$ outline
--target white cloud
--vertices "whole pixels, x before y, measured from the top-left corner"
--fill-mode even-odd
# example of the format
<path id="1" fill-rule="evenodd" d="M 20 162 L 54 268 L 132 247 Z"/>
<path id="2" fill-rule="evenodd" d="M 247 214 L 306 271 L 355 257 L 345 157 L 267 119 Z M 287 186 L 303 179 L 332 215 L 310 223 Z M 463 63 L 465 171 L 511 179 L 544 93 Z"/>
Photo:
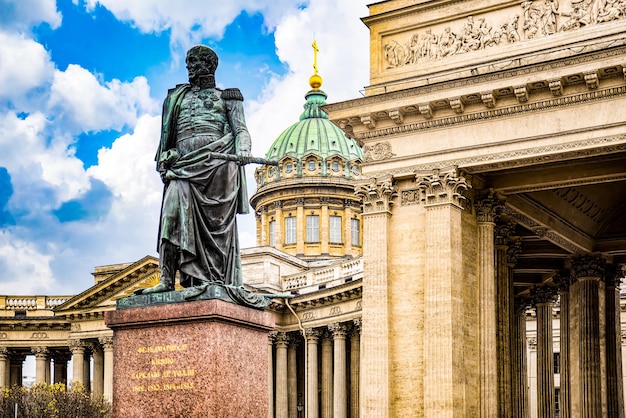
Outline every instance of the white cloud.
<path id="1" fill-rule="evenodd" d="M 110 148 L 102 148 L 98 153 L 98 164 L 88 169 L 88 174 L 92 177 L 102 181 L 110 188 L 116 199 L 114 210 L 120 218 L 127 218 L 134 216 L 142 216 L 142 211 L 160 205 L 162 184 L 157 173 L 154 158 L 160 137 L 161 121 L 160 116 L 143 115 L 139 119 L 133 133 L 124 135 L 117 139 Z"/>
<path id="2" fill-rule="evenodd" d="M 0 114 L 0 165 L 6 168 L 11 176 L 14 192 L 9 205 L 14 207 L 18 205 L 29 210 L 55 209 L 61 202 L 78 197 L 90 187 L 83 168 L 82 162 L 75 157 L 69 145 L 71 138 L 64 136 L 48 137 L 46 116 L 41 113 L 34 113 L 23 119 L 17 117 L 14 112 L 9 111 L 5 115 Z M 46 189 L 52 193 L 37 193 L 36 190 Z"/>
<path id="3" fill-rule="evenodd" d="M 62 15 L 56 11 L 56 0 L 0 0 L 0 26 L 19 31 L 27 29 L 33 25 L 45 22 L 49 24 L 54 29 L 61 25 Z"/>
<path id="4" fill-rule="evenodd" d="M 136 121 L 137 115 L 147 112 L 154 112 L 158 108 L 156 102 L 150 98 L 149 86 L 145 77 L 137 77 L 130 83 L 120 81 L 115 79 L 102 85 L 94 75 L 78 65 L 70 64 L 65 71 L 56 71 L 52 85 L 49 104 L 51 109 L 62 121 L 74 127 L 74 131 L 83 132 L 111 129 L 119 130 L 124 126 L 132 126 Z"/>
<path id="5" fill-rule="evenodd" d="M 42 254 L 35 248 L 33 244 L 22 240 L 14 236 L 9 232 L 5 230 L 0 230 L 0 268 L 3 278 L 0 282 L 0 294 L 11 295 L 19 295 L 40 293 L 51 288 L 54 282 L 52 271 L 50 267 L 51 256 Z"/>
<path id="6" fill-rule="evenodd" d="M 89 9 L 93 9 L 97 3 L 107 8 L 120 20 L 131 22 L 144 33 L 154 32 L 159 33 L 167 30 L 171 30 L 173 44 L 178 47 L 186 48 L 204 38 L 213 37 L 220 38 L 223 34 L 226 27 L 244 10 L 251 14 L 262 13 L 269 31 L 273 30 L 276 24 L 285 16 L 299 9 L 301 5 L 307 3 L 307 0 L 274 0 L 270 1 L 246 0 L 211 1 L 201 0 L 174 1 L 168 0 L 146 0 L 138 1 L 116 0 L 86 0 Z M 74 4 L 78 4 L 78 0 L 74 0 Z"/>
<path id="7" fill-rule="evenodd" d="M 21 34 L 0 32 L 0 87 L 0 98 L 19 98 L 27 94 L 28 91 L 45 83 L 51 79 L 53 72 L 53 65 L 47 52 L 42 45 L 28 38 Z"/>

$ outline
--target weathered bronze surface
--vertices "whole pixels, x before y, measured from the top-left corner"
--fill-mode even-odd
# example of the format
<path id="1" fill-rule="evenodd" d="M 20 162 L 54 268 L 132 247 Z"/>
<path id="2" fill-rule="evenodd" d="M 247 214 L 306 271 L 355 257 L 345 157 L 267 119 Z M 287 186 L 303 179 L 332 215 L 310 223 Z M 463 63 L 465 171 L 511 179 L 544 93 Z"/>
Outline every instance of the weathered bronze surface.
<path id="1" fill-rule="evenodd" d="M 251 156 L 251 141 L 244 117 L 242 93 L 236 88 L 222 89 L 216 88 L 214 75 L 218 64 L 218 56 L 210 48 L 200 45 L 188 50 L 186 61 L 190 83 L 179 85 L 169 91 L 163 105 L 161 138 L 156 157 L 157 168 L 164 183 L 164 190 L 158 238 L 158 249 L 160 256 L 161 280 L 156 286 L 135 292 L 140 295 L 173 291 L 177 271 L 187 300 L 198 297 L 210 286 L 220 286 L 235 302 L 258 307 L 269 304 L 268 298 L 256 297 L 243 289 L 236 217 L 249 212 L 245 175 L 242 165 L 253 162 L 267 163 L 262 159 Z"/>

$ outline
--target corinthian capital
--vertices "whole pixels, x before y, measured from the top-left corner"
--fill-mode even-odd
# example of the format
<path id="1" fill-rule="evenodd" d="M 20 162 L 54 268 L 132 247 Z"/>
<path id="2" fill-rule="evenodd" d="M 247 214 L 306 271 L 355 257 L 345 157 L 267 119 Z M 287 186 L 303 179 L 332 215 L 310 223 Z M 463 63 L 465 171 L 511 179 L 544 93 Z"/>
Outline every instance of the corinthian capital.
<path id="1" fill-rule="evenodd" d="M 424 195 L 424 205 L 453 204 L 462 208 L 462 202 L 467 198 L 462 194 L 471 187 L 464 176 L 461 175 L 456 167 L 443 172 L 439 170 L 434 170 L 428 173 L 416 173 L 416 180 Z"/>
<path id="2" fill-rule="evenodd" d="M 505 201 L 503 197 L 491 189 L 487 190 L 478 197 L 475 203 L 478 222 L 495 222 L 504 207 Z"/>
<path id="3" fill-rule="evenodd" d="M 598 255 L 585 255 L 574 258 L 572 261 L 571 275 L 572 283 L 582 278 L 590 277 L 599 278 L 604 278 L 604 275 L 606 266 L 606 262 L 604 258 Z"/>
<path id="4" fill-rule="evenodd" d="M 355 194 L 361 198 L 363 202 L 363 209 L 365 213 L 380 212 L 389 212 L 392 204 L 393 204 L 392 199 L 397 196 L 397 190 L 393 182 L 393 176 L 386 176 L 381 178 L 373 178 L 357 182 L 355 186 Z"/>

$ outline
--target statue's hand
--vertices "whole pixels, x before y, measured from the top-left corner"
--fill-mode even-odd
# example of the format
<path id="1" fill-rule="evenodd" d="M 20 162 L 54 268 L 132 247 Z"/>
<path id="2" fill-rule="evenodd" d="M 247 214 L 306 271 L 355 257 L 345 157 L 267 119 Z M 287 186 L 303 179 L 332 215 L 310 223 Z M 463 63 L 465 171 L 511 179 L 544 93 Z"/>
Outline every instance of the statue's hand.
<path id="1" fill-rule="evenodd" d="M 240 164 L 244 165 L 249 163 L 250 162 L 250 158 L 254 157 L 253 156 L 250 151 L 246 151 L 242 150 L 237 152 L 238 157 L 240 157 Z"/>

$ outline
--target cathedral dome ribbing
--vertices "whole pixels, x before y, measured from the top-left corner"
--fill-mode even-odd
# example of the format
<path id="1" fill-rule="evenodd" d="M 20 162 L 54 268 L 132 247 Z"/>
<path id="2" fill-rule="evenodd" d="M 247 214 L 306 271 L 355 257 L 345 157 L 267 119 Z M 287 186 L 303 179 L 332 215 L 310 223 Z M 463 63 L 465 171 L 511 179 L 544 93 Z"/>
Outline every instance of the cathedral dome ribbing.
<path id="1" fill-rule="evenodd" d="M 279 170 L 268 169 L 264 179 L 260 179 L 262 184 L 288 177 L 323 176 L 338 176 L 348 178 L 356 178 L 359 174 L 359 165 L 363 159 L 363 153 L 355 140 L 347 137 L 343 131 L 329 120 L 328 116 L 320 107 L 326 104 L 326 92 L 313 87 L 305 96 L 304 110 L 298 121 L 289 127 L 280 134 L 271 146 L 266 155 L 267 159 L 274 159 L 279 161 Z"/>

